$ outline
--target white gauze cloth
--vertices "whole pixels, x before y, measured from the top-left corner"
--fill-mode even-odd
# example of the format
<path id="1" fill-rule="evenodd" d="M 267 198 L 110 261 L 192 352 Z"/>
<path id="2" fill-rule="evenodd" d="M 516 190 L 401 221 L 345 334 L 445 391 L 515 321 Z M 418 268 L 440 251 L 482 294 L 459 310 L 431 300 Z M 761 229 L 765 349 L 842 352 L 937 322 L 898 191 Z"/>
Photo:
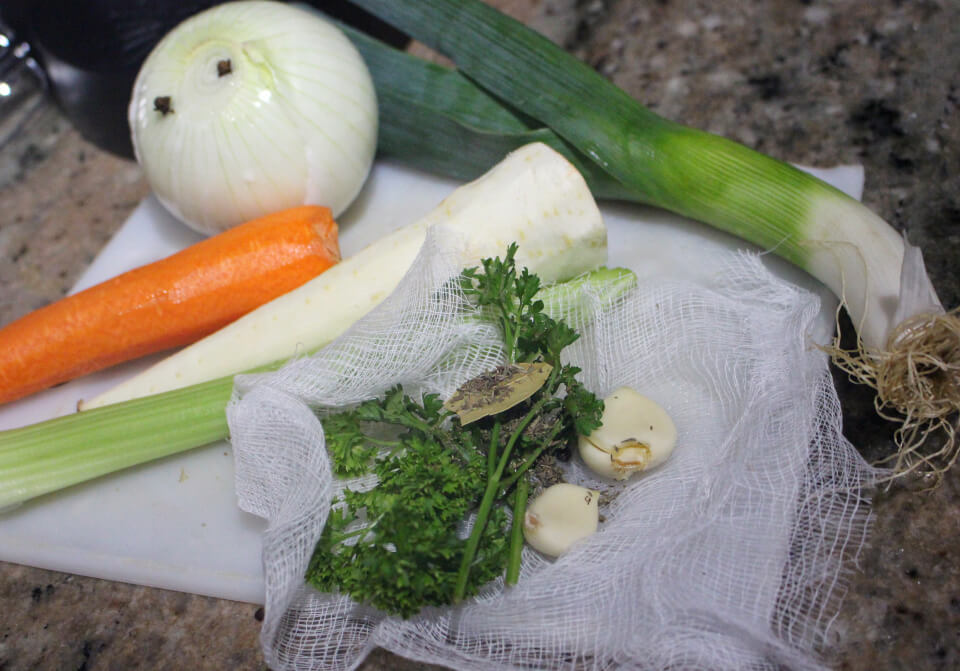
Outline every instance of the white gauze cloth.
<path id="1" fill-rule="evenodd" d="M 680 441 L 671 459 L 658 470 L 619 485 L 598 532 L 554 562 L 525 547 L 519 584 L 507 590 L 495 582 L 478 598 L 456 607 L 429 609 L 406 621 L 336 595 L 322 594 L 304 584 L 304 574 L 333 498 L 345 484 L 333 479 L 320 418 L 324 413 L 371 398 L 400 382 L 410 395 L 436 391 L 446 398 L 461 382 L 500 363 L 497 330 L 476 320 L 475 312 L 448 280 L 459 272 L 458 243 L 440 228 L 432 230 L 411 271 L 387 300 L 317 355 L 296 360 L 275 373 L 239 377 L 228 415 L 236 461 L 236 484 L 241 508 L 268 520 L 263 549 L 267 607 L 261 637 L 266 659 L 272 669 L 354 669 L 376 645 L 413 659 L 460 669 L 808 669 L 821 668 L 816 652 L 837 609 L 845 563 L 853 559 L 867 530 L 868 506 L 863 490 L 875 474 L 841 435 L 841 413 L 824 354 L 812 346 L 806 334 L 819 310 L 818 298 L 773 276 L 756 255 L 732 252 L 720 283 L 707 286 L 667 279 L 649 279 L 613 304 L 601 305 L 595 296 L 581 294 L 574 326 L 583 336 L 568 352 L 587 386 L 601 397 L 626 384 L 664 405 L 677 425 Z M 589 475 L 574 456 L 568 467 L 567 480 L 603 490 L 612 486 Z"/>

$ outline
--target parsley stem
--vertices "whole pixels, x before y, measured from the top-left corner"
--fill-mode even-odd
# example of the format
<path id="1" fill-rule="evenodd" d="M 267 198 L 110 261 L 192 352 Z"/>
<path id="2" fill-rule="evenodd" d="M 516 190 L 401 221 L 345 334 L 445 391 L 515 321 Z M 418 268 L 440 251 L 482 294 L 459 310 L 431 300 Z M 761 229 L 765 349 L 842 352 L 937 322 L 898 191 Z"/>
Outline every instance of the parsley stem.
<path id="1" fill-rule="evenodd" d="M 496 419 L 492 428 L 490 441 L 487 458 L 487 466 L 488 464 L 487 474 L 488 480 L 492 478 L 496 466 L 497 448 L 499 444 L 499 435 L 501 427 L 500 419 Z"/>
<path id="2" fill-rule="evenodd" d="M 533 464 L 536 460 L 553 441 L 563 428 L 563 422 L 558 418 L 550 433 L 542 442 L 524 461 L 511 476 L 501 483 L 501 489 L 505 494 L 510 488 Z"/>
<path id="3" fill-rule="evenodd" d="M 513 321 L 505 317 L 500 319 L 505 347 L 505 355 L 508 361 L 514 362 L 516 353 L 516 339 L 512 325 Z M 506 314 L 506 308 L 502 303 L 499 308 Z"/>
<path id="4" fill-rule="evenodd" d="M 505 579 L 506 585 L 514 585 L 518 582 L 524 540 L 523 533 L 523 526 L 527 502 L 529 495 L 529 479 L 521 478 L 517 486 L 513 512 L 509 556 Z"/>
<path id="5" fill-rule="evenodd" d="M 374 438 L 366 434 L 365 433 L 363 437 L 365 441 L 370 443 L 379 447 L 389 447 L 393 448 L 402 445 L 401 441 L 397 440 L 380 439 Z"/>
<path id="6" fill-rule="evenodd" d="M 497 464 L 493 477 L 489 478 L 484 494 L 477 512 L 477 516 L 467 542 L 458 572 L 453 599 L 454 603 L 459 603 L 465 595 L 470 569 L 477 552 L 483 531 L 486 525 L 490 512 L 500 490 L 500 480 L 510 458 L 513 448 L 522 433 L 533 419 L 542 411 L 543 407 L 552 397 L 545 395 L 533 404 L 511 435 Z M 544 387 L 552 390 L 560 368 L 554 367 Z"/>

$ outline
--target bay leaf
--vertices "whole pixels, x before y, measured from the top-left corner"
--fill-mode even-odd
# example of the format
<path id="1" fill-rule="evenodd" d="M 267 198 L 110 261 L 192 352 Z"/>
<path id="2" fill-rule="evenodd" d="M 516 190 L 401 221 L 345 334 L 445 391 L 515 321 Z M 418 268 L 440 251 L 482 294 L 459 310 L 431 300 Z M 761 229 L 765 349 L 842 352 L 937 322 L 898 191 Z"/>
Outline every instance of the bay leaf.
<path id="1" fill-rule="evenodd" d="M 443 405 L 446 409 L 457 414 L 462 424 L 466 425 L 488 416 L 500 413 L 513 407 L 529 398 L 540 389 L 549 377 L 552 365 L 542 362 L 505 364 L 475 377 L 461 385 L 457 390 Z"/>

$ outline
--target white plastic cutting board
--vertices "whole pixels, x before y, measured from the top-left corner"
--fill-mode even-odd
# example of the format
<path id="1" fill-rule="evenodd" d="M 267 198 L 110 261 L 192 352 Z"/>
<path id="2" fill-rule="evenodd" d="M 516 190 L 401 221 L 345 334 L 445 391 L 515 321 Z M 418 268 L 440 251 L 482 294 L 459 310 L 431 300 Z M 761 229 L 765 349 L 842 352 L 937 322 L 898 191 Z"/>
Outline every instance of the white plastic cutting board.
<path id="1" fill-rule="evenodd" d="M 236 508 L 233 481 L 233 459 L 228 443 L 222 442 L 135 468 L 35 500 L 0 515 L 0 560 L 79 574 L 262 604 L 264 591 L 260 536 L 266 524 Z M 642 207 L 604 206 L 603 210 L 609 231 L 609 264 L 630 267 L 642 278 L 661 274 L 710 282 L 719 270 L 718 252 L 749 247 L 745 243 L 692 222 Z M 347 257 L 384 233 L 411 222 L 428 212 L 457 186 L 455 182 L 429 176 L 382 161 L 376 165 L 360 199 L 340 220 L 342 253 Z M 73 291 L 85 288 L 131 268 L 159 259 L 200 238 L 172 217 L 151 196 L 138 207 L 81 278 Z M 73 412 L 79 399 L 88 398 L 152 364 L 160 355 L 83 378 L 0 409 L 0 429 L 17 427 Z M 774 272 L 819 293 L 823 299 L 820 331 L 830 333 L 835 302 L 819 285 L 773 256 L 765 257 Z M 820 175 L 859 199 L 864 177 L 856 166 L 823 171 Z"/>

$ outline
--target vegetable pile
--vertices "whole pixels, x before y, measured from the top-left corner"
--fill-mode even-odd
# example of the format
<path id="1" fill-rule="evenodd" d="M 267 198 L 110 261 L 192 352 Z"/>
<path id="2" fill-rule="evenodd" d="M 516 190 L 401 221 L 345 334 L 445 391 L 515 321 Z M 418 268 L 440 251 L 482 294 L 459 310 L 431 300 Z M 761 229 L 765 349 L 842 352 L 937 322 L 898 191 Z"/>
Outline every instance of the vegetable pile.
<path id="1" fill-rule="evenodd" d="M 367 66 L 339 32 L 279 3 L 244 2 L 212 10 L 181 26 L 146 63 L 130 106 L 135 146 L 150 183 L 168 208 L 193 227 L 208 233 L 293 202 L 322 202 L 338 213 L 355 197 L 369 170 L 377 124 L 370 75 L 379 95 L 379 149 L 423 169 L 475 181 L 461 188 L 429 215 L 339 263 L 329 210 L 324 273 L 241 318 L 234 312 L 217 317 L 226 326 L 89 404 L 77 415 L 0 433 L 0 508 L 110 472 L 229 437 L 224 411 L 238 373 L 278 368 L 289 357 L 322 349 L 390 295 L 414 261 L 430 226 L 444 225 L 457 239 L 469 268 L 452 281 L 500 330 L 505 346 L 505 364 L 467 382 L 451 398 L 410 397 L 401 386 L 322 419 L 335 475 L 350 483 L 335 501 L 303 578 L 320 591 L 339 593 L 403 618 L 477 595 L 492 582 L 517 583 L 524 540 L 540 552 L 558 557 L 598 527 L 598 492 L 541 478 L 540 461 L 573 453 L 599 476 L 619 481 L 662 464 L 676 445 L 677 431 L 666 411 L 631 389 L 619 388 L 602 401 L 584 387 L 563 354 L 579 335 L 545 308 L 546 294 L 592 282 L 614 292 L 623 278 L 595 269 L 605 258 L 606 232 L 592 196 L 652 204 L 710 224 L 782 255 L 821 280 L 841 298 L 860 334 L 857 351 L 831 350 L 839 364 L 878 388 L 878 407 L 903 416 L 899 473 L 919 466 L 938 473 L 957 460 L 955 429 L 960 398 L 960 318 L 943 310 L 916 254 L 893 229 L 863 206 L 809 175 L 730 141 L 660 118 L 550 42 L 477 0 L 355 0 L 361 6 L 451 58 L 456 69 L 421 61 L 344 27 Z M 38 381 L 19 381 L 7 399 L 149 350 L 183 343 L 156 326 L 184 326 L 163 313 L 148 318 L 146 343 L 112 343 L 117 353 Z M 306 80 L 326 80 L 328 64 L 343 57 L 353 70 L 330 94 L 303 93 Z M 154 270 L 131 302 L 138 306 L 178 287 L 168 273 Z M 237 289 L 210 287 L 201 279 L 207 294 L 187 308 L 187 318 L 213 316 L 214 297 Z M 71 322 L 71 306 L 102 303 L 96 292 L 29 319 Z M 946 445 L 924 454 L 931 426 L 947 431 Z M 48 360 L 84 335 L 71 331 Z M 39 371 L 20 349 L 9 354 Z M 110 318 L 127 309 L 112 301 Z M 116 328 L 139 335 L 126 321 Z M 199 177 L 183 166 L 199 165 Z"/>

